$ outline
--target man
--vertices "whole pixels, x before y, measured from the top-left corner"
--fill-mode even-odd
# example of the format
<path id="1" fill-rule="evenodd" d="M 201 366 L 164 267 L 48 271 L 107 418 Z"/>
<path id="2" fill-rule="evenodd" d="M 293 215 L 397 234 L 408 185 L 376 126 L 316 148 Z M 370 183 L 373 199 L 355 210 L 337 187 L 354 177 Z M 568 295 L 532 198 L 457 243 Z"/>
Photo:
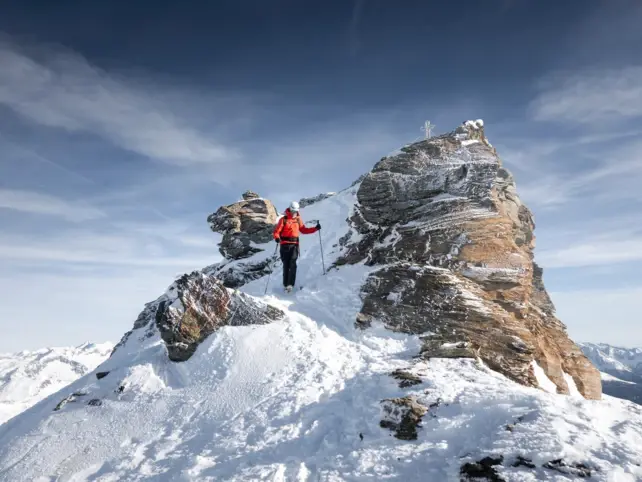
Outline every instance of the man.
<path id="1" fill-rule="evenodd" d="M 284 216 L 280 218 L 274 231 L 273 236 L 275 240 L 280 246 L 280 255 L 283 265 L 283 285 L 287 292 L 291 292 L 296 280 L 297 260 L 299 253 L 299 234 L 312 234 L 322 229 L 319 223 L 314 227 L 310 228 L 305 226 L 299 214 L 299 203 L 294 200 L 286 210 Z"/>

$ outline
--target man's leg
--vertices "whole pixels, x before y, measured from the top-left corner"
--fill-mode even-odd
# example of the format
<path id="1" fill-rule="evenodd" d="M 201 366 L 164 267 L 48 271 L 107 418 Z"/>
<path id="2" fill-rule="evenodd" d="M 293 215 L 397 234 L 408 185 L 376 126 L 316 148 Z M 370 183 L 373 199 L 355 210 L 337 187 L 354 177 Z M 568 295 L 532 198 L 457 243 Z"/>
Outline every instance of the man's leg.
<path id="1" fill-rule="evenodd" d="M 294 286 L 296 281 L 297 267 L 297 261 L 299 249 L 299 245 L 292 245 L 292 251 L 290 261 L 290 274 L 288 282 L 289 286 Z"/>
<path id="2" fill-rule="evenodd" d="M 289 278 L 290 260 L 288 245 L 282 244 L 280 247 L 280 256 L 282 261 L 283 267 L 283 286 L 286 287 Z"/>

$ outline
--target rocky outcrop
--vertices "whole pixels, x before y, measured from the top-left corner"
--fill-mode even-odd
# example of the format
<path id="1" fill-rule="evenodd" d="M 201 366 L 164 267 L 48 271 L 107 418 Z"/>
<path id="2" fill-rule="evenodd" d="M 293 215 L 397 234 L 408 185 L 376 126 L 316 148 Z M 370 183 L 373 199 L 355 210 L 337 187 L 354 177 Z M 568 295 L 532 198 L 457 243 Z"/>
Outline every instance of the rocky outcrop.
<path id="1" fill-rule="evenodd" d="M 489 482 L 506 482 L 504 478 L 500 477 L 496 469 L 497 466 L 501 466 L 504 461 L 504 456 L 499 456 L 495 457 L 486 457 L 476 462 L 470 462 L 463 464 L 459 471 L 463 481 L 479 481 L 481 480 Z"/>
<path id="2" fill-rule="evenodd" d="M 416 440 L 418 436 L 417 428 L 421 427 L 421 421 L 428 409 L 423 405 L 417 401 L 416 397 L 406 397 L 397 399 L 383 400 L 382 407 L 383 416 L 379 426 L 394 431 L 395 437 L 401 440 Z"/>
<path id="3" fill-rule="evenodd" d="M 257 194 L 251 191 L 246 191 L 243 195 L 243 200 L 220 208 L 208 217 L 208 222 L 212 231 L 223 234 L 223 239 L 219 246 L 220 253 L 227 259 L 240 259 L 247 258 L 262 250 L 255 245 L 269 242 L 272 238 L 272 230 L 278 219 L 278 214 L 272 202 L 262 198 Z"/>
<path id="4" fill-rule="evenodd" d="M 547 473 L 555 472 L 569 476 L 576 480 L 582 478 L 589 478 L 596 472 L 600 471 L 596 468 L 588 465 L 582 462 L 568 462 L 562 459 L 558 459 L 552 460 L 541 465 L 541 470 L 537 471 L 537 465 L 530 459 L 520 455 L 513 458 L 512 462 L 502 455 L 488 456 L 474 462 L 467 462 L 462 465 L 460 469 L 460 474 L 462 482 L 471 481 L 506 482 L 506 479 L 500 476 L 499 470 L 505 467 L 520 468 L 518 473 L 530 479 L 530 476 L 538 475 L 542 478 Z M 510 473 L 515 474 L 514 470 Z M 545 480 L 539 478 L 536 480 Z"/>
<path id="5" fill-rule="evenodd" d="M 241 326 L 257 324 L 266 324 L 283 318 L 284 312 L 243 293 L 227 289 L 218 278 L 199 272 L 194 272 L 183 276 L 170 286 L 167 293 L 154 302 L 148 304 L 135 323 L 133 330 L 126 335 L 116 348 L 123 345 L 135 330 L 145 329 L 143 336 L 153 336 L 157 329 L 165 343 L 170 360 L 177 362 L 188 360 L 204 340 L 222 326 Z"/>
<path id="6" fill-rule="evenodd" d="M 336 195 L 336 192 L 330 192 L 328 193 L 323 193 L 316 196 L 315 197 L 303 198 L 299 201 L 300 208 L 302 209 L 306 207 Z"/>
<path id="7" fill-rule="evenodd" d="M 254 298 L 239 292 L 232 292 L 223 286 L 221 280 L 194 271 L 191 275 L 183 275 L 168 291 L 176 296 L 160 301 L 155 316 L 156 324 L 167 346 L 169 357 L 172 361 L 183 361 L 189 358 L 206 338 L 222 326 L 241 326 L 255 324 L 266 324 L 282 318 L 284 313 L 270 305 L 260 303 Z"/>
<path id="8" fill-rule="evenodd" d="M 226 287 L 236 289 L 252 281 L 267 275 L 274 270 L 275 261 L 275 257 L 269 257 L 265 259 L 254 261 L 228 261 L 206 268 L 205 272 L 220 279 Z"/>
<path id="9" fill-rule="evenodd" d="M 539 365 L 561 393 L 569 393 L 566 374 L 570 376 L 580 392 L 587 398 L 601 398 L 600 374 L 569 338 L 562 323 L 554 315 L 554 307 L 544 287 L 541 269 L 534 262 L 534 221 L 531 213 L 518 197 L 513 179 L 486 138 L 482 121 L 468 121 L 451 133 L 403 147 L 399 154 L 382 159 L 362 181 L 358 191 L 358 204 L 350 221 L 359 241 L 353 243 L 349 235 L 342 242 L 346 250 L 336 265 L 365 261 L 368 265 L 385 265 L 372 273 L 363 288 L 363 306 L 357 318 L 357 325 L 363 327 L 375 321 L 383 322 L 389 329 L 424 335 L 423 357 L 479 357 L 489 366 L 523 385 L 538 386 L 534 363 Z"/>

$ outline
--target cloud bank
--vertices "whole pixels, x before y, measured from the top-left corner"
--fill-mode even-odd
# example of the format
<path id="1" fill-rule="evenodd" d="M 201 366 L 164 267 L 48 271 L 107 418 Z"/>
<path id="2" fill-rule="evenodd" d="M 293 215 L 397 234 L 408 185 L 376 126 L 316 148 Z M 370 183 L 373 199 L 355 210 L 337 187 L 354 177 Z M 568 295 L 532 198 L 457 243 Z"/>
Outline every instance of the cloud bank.
<path id="1" fill-rule="evenodd" d="M 540 121 L 570 121 L 586 124 L 591 124 L 624 118 L 633 118 L 642 116 L 642 66 L 636 65 L 630 65 L 617 69 L 608 69 L 574 73 L 570 75 L 557 74 L 545 82 L 546 87 L 530 105 L 534 119 Z"/>
<path id="2" fill-rule="evenodd" d="M 153 159 L 180 166 L 227 161 L 236 156 L 234 149 L 200 132 L 170 109 L 162 100 L 166 92 L 154 85 L 139 85 L 130 80 L 119 78 L 91 65 L 80 55 L 60 49 L 45 52 L 42 56 L 17 47 L 7 40 L 0 40 L 0 103 L 38 124 L 64 129 L 71 132 L 84 132 L 97 135 L 110 141 L 117 146 Z"/>

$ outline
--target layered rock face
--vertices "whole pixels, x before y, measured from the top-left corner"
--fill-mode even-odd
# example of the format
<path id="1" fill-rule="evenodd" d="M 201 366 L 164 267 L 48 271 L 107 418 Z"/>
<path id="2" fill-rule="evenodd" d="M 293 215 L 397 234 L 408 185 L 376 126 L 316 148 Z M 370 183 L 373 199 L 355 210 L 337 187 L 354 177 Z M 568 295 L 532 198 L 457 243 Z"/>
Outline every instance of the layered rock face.
<path id="1" fill-rule="evenodd" d="M 212 231 L 223 234 L 223 238 L 219 246 L 219 250 L 225 259 L 222 263 L 209 267 L 205 271 L 221 280 L 227 288 L 237 288 L 251 281 L 268 274 L 271 270 L 272 258 L 262 259 L 247 259 L 263 250 L 256 245 L 266 243 L 272 240 L 272 232 L 279 216 L 273 203 L 266 199 L 261 198 L 256 192 L 246 191 L 243 195 L 243 200 L 227 206 L 223 206 L 208 217 L 208 222 Z"/>
<path id="2" fill-rule="evenodd" d="M 349 234 L 342 242 L 347 250 L 336 264 L 364 262 L 370 265 L 385 265 L 370 276 L 363 288 L 363 306 L 356 323 L 363 327 L 379 320 L 391 329 L 424 336 L 423 357 L 479 357 L 492 368 L 522 384 L 538 386 L 535 363 L 541 367 L 560 393 L 568 393 L 571 380 L 584 397 L 596 399 L 602 395 L 599 373 L 566 334 L 565 327 L 554 315 L 554 307 L 543 285 L 541 269 L 533 262 L 534 224 L 532 214 L 519 200 L 511 174 L 503 168 L 496 152 L 486 139 L 482 121 L 468 121 L 452 133 L 407 146 L 396 155 L 382 159 L 363 180 L 358 191 L 358 204 L 350 221 L 359 235 L 359 242 L 352 242 Z"/>
<path id="3" fill-rule="evenodd" d="M 243 200 L 227 206 L 223 206 L 207 218 L 212 231 L 223 234 L 223 239 L 219 248 L 222 255 L 227 259 L 240 259 L 249 257 L 262 250 L 252 245 L 271 241 L 272 230 L 278 219 L 277 211 L 271 201 L 263 199 L 257 194 L 251 191 L 243 193 Z"/>
<path id="4" fill-rule="evenodd" d="M 266 324 L 283 318 L 284 313 L 275 307 L 258 301 L 254 298 L 238 291 L 228 290 L 219 279 L 199 272 L 195 272 L 183 276 L 170 286 L 167 293 L 154 302 L 148 304 L 135 323 L 132 331 L 127 333 L 116 348 L 125 343 L 134 331 L 145 328 L 144 336 L 151 336 L 158 330 L 163 341 L 165 342 L 170 360 L 178 362 L 188 360 L 204 340 L 222 326 L 240 326 L 256 324 Z"/>
<path id="5" fill-rule="evenodd" d="M 337 193 L 331 192 L 329 193 L 323 193 L 313 197 L 305 198 L 300 199 L 299 204 L 300 204 L 300 208 L 304 208 L 311 205 L 334 196 Z"/>

